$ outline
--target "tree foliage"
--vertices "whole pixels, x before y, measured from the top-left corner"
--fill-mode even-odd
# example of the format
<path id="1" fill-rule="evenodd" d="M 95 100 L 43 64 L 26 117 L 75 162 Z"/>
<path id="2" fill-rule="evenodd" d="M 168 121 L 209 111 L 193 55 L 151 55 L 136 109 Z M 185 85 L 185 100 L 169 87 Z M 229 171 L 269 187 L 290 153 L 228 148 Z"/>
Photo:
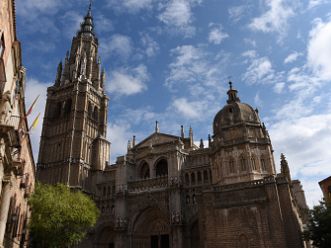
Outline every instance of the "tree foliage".
<path id="1" fill-rule="evenodd" d="M 76 244 L 83 239 L 88 229 L 94 226 L 99 215 L 99 211 L 93 201 L 86 195 L 79 191 L 72 191 L 66 186 L 61 184 L 55 185 L 51 185 L 37 184 L 34 194 L 31 197 L 29 201 L 32 208 L 32 214 L 30 228 L 31 231 L 32 247 L 41 248 L 45 247 L 50 248 L 65 247 L 69 247 Z"/>
<path id="2" fill-rule="evenodd" d="M 313 242 L 314 247 L 323 248 L 331 248 L 331 204 L 328 204 L 323 201 L 318 205 L 313 208 L 310 212 L 309 221 L 307 226 L 304 232 L 304 238 Z"/>

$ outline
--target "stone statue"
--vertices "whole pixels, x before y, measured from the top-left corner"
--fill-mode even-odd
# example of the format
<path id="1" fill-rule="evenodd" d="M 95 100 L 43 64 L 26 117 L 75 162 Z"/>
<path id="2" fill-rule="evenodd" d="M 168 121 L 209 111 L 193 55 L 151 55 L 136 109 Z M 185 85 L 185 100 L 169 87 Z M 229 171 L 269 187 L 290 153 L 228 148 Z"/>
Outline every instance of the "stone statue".
<path id="1" fill-rule="evenodd" d="M 0 105 L 1 112 L 0 115 L 0 123 L 3 124 L 8 124 L 9 119 L 11 116 L 12 110 L 11 99 L 11 95 L 10 91 L 7 91 L 3 94 L 2 99 Z"/>

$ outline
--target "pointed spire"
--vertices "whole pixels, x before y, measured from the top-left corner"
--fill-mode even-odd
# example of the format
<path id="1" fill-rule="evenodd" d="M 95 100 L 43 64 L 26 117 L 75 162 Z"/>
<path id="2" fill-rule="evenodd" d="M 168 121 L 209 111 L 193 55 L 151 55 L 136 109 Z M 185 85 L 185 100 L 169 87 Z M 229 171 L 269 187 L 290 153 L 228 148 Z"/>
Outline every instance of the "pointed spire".
<path id="1" fill-rule="evenodd" d="M 199 146 L 201 149 L 204 148 L 204 144 L 203 139 L 200 139 L 200 145 Z"/>
<path id="2" fill-rule="evenodd" d="M 157 122 L 156 120 L 155 125 L 155 133 L 159 133 L 160 132 L 158 120 Z"/>
<path id="3" fill-rule="evenodd" d="M 137 136 L 133 135 L 132 144 L 132 146 L 133 148 L 136 144 L 136 137 Z"/>
<path id="4" fill-rule="evenodd" d="M 181 126 L 181 135 L 182 141 L 185 137 L 184 128 L 182 124 Z"/>
<path id="5" fill-rule="evenodd" d="M 208 134 L 208 146 L 211 147 L 211 136 L 212 135 Z"/>
<path id="6" fill-rule="evenodd" d="M 106 81 L 106 76 L 105 69 L 102 69 L 101 75 L 101 79 L 100 86 L 102 89 L 104 87 L 105 79 Z"/>
<path id="7" fill-rule="evenodd" d="M 92 0 L 90 0 L 89 3 L 88 11 L 86 16 L 91 17 L 92 17 Z"/>
<path id="8" fill-rule="evenodd" d="M 191 126 L 190 127 L 189 132 L 190 146 L 191 147 L 193 147 L 193 130 Z"/>
<path id="9" fill-rule="evenodd" d="M 61 78 L 63 66 L 62 68 L 62 61 L 60 61 L 60 63 L 58 65 L 56 78 L 55 85 L 59 85 Z"/>
<path id="10" fill-rule="evenodd" d="M 92 0 L 90 0 L 90 1 L 87 13 L 84 19 L 83 23 L 81 23 L 81 25 L 80 29 L 78 33 L 81 34 L 89 34 L 94 35 L 94 30 L 93 32 L 94 27 L 92 13 Z"/>
<path id="11" fill-rule="evenodd" d="M 131 144 L 131 140 L 128 140 L 127 150 L 129 150 L 127 151 L 131 150 L 132 146 Z"/>
<path id="12" fill-rule="evenodd" d="M 238 91 L 235 89 L 233 89 L 232 84 L 231 80 L 230 82 L 229 80 L 229 89 L 227 93 L 228 94 L 228 98 L 227 103 L 229 104 L 237 102 L 240 102 L 240 100 L 238 96 L 237 95 Z"/>
<path id="13" fill-rule="evenodd" d="M 291 179 L 290 170 L 288 164 L 288 163 L 284 154 L 282 152 L 281 154 L 281 174 L 285 177 L 286 177 L 289 183 L 291 183 Z"/>

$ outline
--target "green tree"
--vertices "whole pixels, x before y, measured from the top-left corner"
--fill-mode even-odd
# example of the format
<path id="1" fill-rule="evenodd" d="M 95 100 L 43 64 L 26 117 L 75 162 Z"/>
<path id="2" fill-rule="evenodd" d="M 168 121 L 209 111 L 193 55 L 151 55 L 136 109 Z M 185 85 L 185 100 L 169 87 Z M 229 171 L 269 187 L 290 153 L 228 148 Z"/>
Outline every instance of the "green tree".
<path id="1" fill-rule="evenodd" d="M 41 184 L 38 183 L 34 192 L 29 201 L 32 208 L 32 213 L 30 227 L 31 233 L 32 247 L 41 248 L 47 247 L 48 248 L 69 247 L 74 245 L 83 239 L 88 229 L 94 226 L 99 215 L 99 211 L 94 202 L 86 195 L 79 191 L 70 190 L 67 186 L 60 184 L 54 186 Z"/>
<path id="2" fill-rule="evenodd" d="M 305 240 L 311 240 L 314 246 L 320 248 L 331 248 L 331 204 L 328 204 L 323 201 L 318 205 L 314 206 L 310 213 L 308 224 L 304 232 L 304 236 Z"/>

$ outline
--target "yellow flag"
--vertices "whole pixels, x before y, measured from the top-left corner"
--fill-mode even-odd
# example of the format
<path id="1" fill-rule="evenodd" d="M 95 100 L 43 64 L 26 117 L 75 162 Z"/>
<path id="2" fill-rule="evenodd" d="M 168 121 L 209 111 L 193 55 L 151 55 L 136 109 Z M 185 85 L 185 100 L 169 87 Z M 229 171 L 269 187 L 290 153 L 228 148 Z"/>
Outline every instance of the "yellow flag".
<path id="1" fill-rule="evenodd" d="M 38 125 L 39 121 L 39 119 L 40 113 L 39 113 L 33 122 L 29 129 L 29 131 L 33 128 L 34 128 Z"/>

